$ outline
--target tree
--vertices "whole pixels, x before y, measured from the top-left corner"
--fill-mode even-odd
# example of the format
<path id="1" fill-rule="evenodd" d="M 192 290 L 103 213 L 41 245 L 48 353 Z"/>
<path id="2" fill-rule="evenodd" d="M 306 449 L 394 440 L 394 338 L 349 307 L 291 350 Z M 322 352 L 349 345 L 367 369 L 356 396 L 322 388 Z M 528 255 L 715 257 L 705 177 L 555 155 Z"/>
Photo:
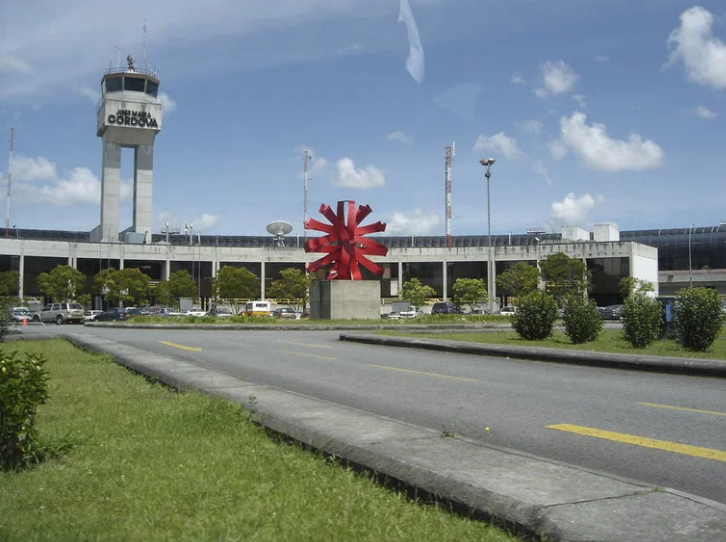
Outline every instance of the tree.
<path id="1" fill-rule="evenodd" d="M 0 272 L 0 296 L 13 295 L 17 294 L 19 289 L 19 273 L 16 271 L 7 271 L 3 272 Z"/>
<path id="2" fill-rule="evenodd" d="M 635 298 L 638 294 L 646 295 L 649 293 L 654 292 L 654 286 L 652 282 L 645 280 L 636 278 L 631 276 L 626 276 L 620 282 L 620 290 L 625 298 Z"/>
<path id="3" fill-rule="evenodd" d="M 41 273 L 38 277 L 38 286 L 40 290 L 46 297 L 51 298 L 56 302 L 76 300 L 78 296 L 81 296 L 86 282 L 86 278 L 84 274 L 71 266 L 65 265 L 56 266 L 50 273 Z"/>
<path id="4" fill-rule="evenodd" d="M 407 301 L 412 305 L 419 307 L 425 304 L 427 298 L 435 296 L 435 291 L 432 287 L 422 284 L 418 278 L 413 278 L 403 284 L 402 290 L 400 296 L 403 299 Z"/>
<path id="5" fill-rule="evenodd" d="M 167 282 L 169 294 L 174 298 L 185 297 L 190 297 L 196 300 L 198 296 L 198 288 L 196 283 L 189 272 L 185 270 L 180 270 L 171 274 Z"/>
<path id="6" fill-rule="evenodd" d="M 568 295 L 583 295 L 588 287 L 588 282 L 587 269 L 585 264 L 582 260 L 575 258 L 571 258 L 563 253 L 551 254 L 540 264 L 544 280 L 547 282 L 547 289 L 551 294 L 560 299 Z"/>
<path id="7" fill-rule="evenodd" d="M 521 297 L 537 289 L 540 281 L 540 271 L 536 267 L 523 262 L 519 262 L 497 277 L 496 282 L 499 293 L 506 297 Z"/>
<path id="8" fill-rule="evenodd" d="M 150 289 L 150 295 L 154 298 L 155 302 L 164 305 L 170 305 L 174 304 L 175 299 L 170 290 L 169 281 L 160 281 Z"/>
<path id="9" fill-rule="evenodd" d="M 150 288 L 150 277 L 139 270 L 134 268 L 118 270 L 112 268 L 104 270 L 97 275 L 94 279 L 97 290 L 104 295 L 110 304 L 129 305 L 144 305 L 148 303 L 148 295 Z"/>
<path id="10" fill-rule="evenodd" d="M 238 305 L 237 300 L 242 299 L 253 299 L 258 296 L 260 285 L 260 281 L 258 277 L 245 268 L 239 268 L 231 266 L 226 266 L 221 268 L 214 282 L 214 287 L 215 295 L 226 303 L 230 305 L 232 312 L 238 314 Z"/>
<path id="11" fill-rule="evenodd" d="M 311 282 L 311 277 L 305 274 L 302 270 L 295 268 L 290 268 L 280 271 L 280 278 L 274 281 L 271 285 L 268 291 L 269 296 L 277 299 L 294 300 L 298 308 L 304 308 L 307 303 L 307 298 L 308 292 Z"/>
<path id="12" fill-rule="evenodd" d="M 466 278 L 458 278 L 454 283 L 452 291 L 454 303 L 458 306 L 464 304 L 468 304 L 471 310 L 473 305 L 479 301 L 486 302 L 488 298 L 487 288 L 485 283 L 482 279 Z"/>

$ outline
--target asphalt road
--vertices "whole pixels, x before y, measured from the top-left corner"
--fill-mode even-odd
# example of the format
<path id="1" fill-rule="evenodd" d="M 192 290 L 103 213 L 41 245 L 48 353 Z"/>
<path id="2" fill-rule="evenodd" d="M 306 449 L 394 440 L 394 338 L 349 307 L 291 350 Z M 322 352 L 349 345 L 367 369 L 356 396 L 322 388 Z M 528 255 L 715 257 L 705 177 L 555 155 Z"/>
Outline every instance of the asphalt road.
<path id="1" fill-rule="evenodd" d="M 175 357 L 249 381 L 277 387 L 441 431 L 569 463 L 703 496 L 726 504 L 726 380 L 622 371 L 338 342 L 339 331 L 222 331 L 101 329 L 64 326 L 63 332 L 93 333 L 160 354 Z M 27 327 L 26 334 L 61 331 L 55 326 Z"/>

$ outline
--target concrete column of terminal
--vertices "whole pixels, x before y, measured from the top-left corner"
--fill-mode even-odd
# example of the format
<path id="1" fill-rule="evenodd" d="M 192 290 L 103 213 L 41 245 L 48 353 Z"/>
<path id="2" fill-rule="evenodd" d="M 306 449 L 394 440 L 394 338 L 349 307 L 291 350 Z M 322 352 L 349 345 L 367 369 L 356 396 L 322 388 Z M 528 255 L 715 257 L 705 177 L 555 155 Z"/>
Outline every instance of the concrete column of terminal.
<path id="1" fill-rule="evenodd" d="M 171 271 L 171 261 L 167 255 L 167 261 L 166 259 L 165 263 L 162 279 L 168 281 L 170 277 Z"/>
<path id="2" fill-rule="evenodd" d="M 23 301 L 24 293 L 24 258 L 25 260 L 24 251 L 24 246 L 21 250 L 21 254 L 19 260 L 18 295 L 19 299 Z"/>
<path id="3" fill-rule="evenodd" d="M 111 142 L 105 137 L 103 138 L 102 175 L 101 216 L 101 236 L 102 240 L 110 242 L 118 241 L 120 189 L 121 181 L 121 144 Z"/>
<path id="4" fill-rule="evenodd" d="M 260 297 L 263 301 L 265 298 L 265 263 L 263 260 L 261 263 L 260 290 Z"/>
<path id="5" fill-rule="evenodd" d="M 448 301 L 448 284 L 447 267 L 447 263 L 445 260 L 442 262 L 443 278 L 443 301 Z"/>
<path id="6" fill-rule="evenodd" d="M 398 264 L 398 294 L 400 297 L 403 287 L 403 261 L 399 261 Z"/>
<path id="7" fill-rule="evenodd" d="M 133 231 L 145 234 L 145 242 L 149 243 L 151 240 L 152 226 L 152 195 L 153 173 L 153 152 L 154 150 L 152 145 L 140 145 L 135 148 L 134 157 L 134 191 L 133 214 Z"/>

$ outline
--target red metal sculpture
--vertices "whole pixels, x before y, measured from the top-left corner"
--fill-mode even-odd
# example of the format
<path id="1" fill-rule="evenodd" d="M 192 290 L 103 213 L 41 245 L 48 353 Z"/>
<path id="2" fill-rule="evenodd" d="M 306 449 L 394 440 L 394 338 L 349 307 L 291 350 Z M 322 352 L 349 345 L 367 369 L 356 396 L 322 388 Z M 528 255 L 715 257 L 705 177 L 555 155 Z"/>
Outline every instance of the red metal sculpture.
<path id="1" fill-rule="evenodd" d="M 386 224 L 380 221 L 360 228 L 360 224 L 372 211 L 369 205 L 359 206 L 356 211 L 354 201 L 339 201 L 337 205 L 337 215 L 327 204 L 322 204 L 318 211 L 330 221 L 330 226 L 311 218 L 304 223 L 306 229 L 321 231 L 328 235 L 309 239 L 304 246 L 305 252 L 320 252 L 328 255 L 306 265 L 307 272 L 313 272 L 332 263 L 332 268 L 327 276 L 327 280 L 362 280 L 360 265 L 376 275 L 382 275 L 384 271 L 382 267 L 372 262 L 365 256 L 386 256 L 388 248 L 373 240 L 362 236 L 386 230 Z M 345 203 L 347 203 L 347 217 L 345 213 Z"/>

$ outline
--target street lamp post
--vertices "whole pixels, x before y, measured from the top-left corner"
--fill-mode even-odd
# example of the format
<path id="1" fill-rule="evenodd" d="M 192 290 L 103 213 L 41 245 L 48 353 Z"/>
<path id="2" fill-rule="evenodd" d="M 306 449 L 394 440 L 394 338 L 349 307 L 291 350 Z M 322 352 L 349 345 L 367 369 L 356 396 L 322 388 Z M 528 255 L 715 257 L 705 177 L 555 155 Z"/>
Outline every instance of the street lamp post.
<path id="1" fill-rule="evenodd" d="M 486 168 L 485 176 L 487 181 L 487 199 L 488 245 L 487 292 L 488 294 L 488 304 L 489 314 L 493 314 L 493 296 L 491 295 L 494 278 L 492 246 L 491 231 L 491 219 L 490 196 L 490 182 L 491 174 L 490 170 L 495 161 L 496 160 L 492 158 L 480 160 L 480 164 Z"/>

